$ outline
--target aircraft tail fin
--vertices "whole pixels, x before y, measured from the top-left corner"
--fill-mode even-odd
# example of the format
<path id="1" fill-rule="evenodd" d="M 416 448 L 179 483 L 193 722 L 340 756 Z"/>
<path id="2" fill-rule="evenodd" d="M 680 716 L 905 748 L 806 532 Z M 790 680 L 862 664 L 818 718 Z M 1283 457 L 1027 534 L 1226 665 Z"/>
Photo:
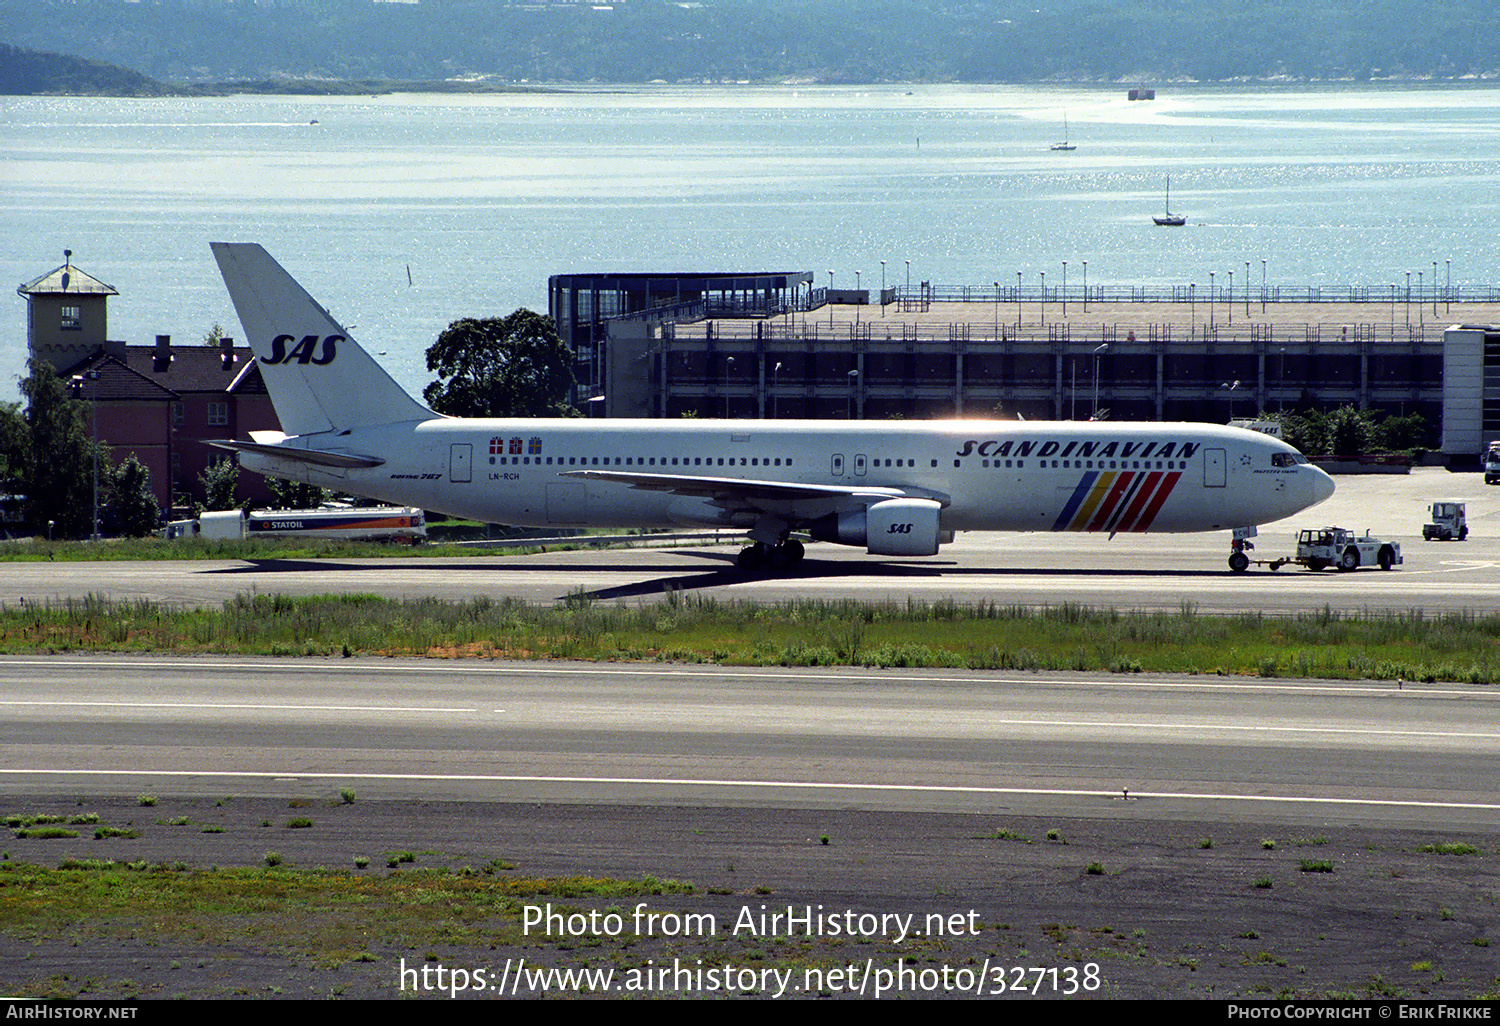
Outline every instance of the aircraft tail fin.
<path id="1" fill-rule="evenodd" d="M 285 433 L 291 435 L 337 432 L 356 427 L 430 419 L 440 416 L 416 401 L 258 244 L 214 242 L 210 244 Z"/>

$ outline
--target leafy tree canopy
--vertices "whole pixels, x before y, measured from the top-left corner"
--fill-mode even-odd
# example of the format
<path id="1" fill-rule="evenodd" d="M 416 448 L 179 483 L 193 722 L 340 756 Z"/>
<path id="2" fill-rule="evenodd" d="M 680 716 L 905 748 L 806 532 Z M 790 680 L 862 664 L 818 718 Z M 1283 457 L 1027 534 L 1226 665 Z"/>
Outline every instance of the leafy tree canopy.
<path id="1" fill-rule="evenodd" d="M 266 480 L 272 499 L 272 509 L 316 509 L 323 503 L 326 494 L 323 487 L 269 476 Z"/>
<path id="2" fill-rule="evenodd" d="M 28 432 L 23 460 L 23 474 L 27 519 L 38 530 L 45 529 L 49 521 L 54 522 L 57 537 L 83 537 L 92 532 L 95 497 L 94 488 L 95 447 L 87 429 L 88 406 L 83 400 L 72 398 L 48 362 L 32 358 L 28 363 L 30 374 L 19 384 L 27 405 L 25 419 Z M 113 473 L 107 450 L 97 453 L 100 487 L 107 487 Z M 107 500 L 106 494 L 96 496 L 101 504 Z"/>
<path id="3" fill-rule="evenodd" d="M 238 484 L 239 468 L 234 459 L 228 457 L 214 461 L 207 467 L 199 479 L 205 490 L 204 510 L 209 511 L 227 511 L 237 507 L 236 490 Z"/>
<path id="4" fill-rule="evenodd" d="M 129 537 L 143 537 L 152 533 L 159 525 L 161 517 L 151 487 L 149 470 L 132 455 L 116 467 L 111 475 L 110 499 L 106 514 L 110 530 Z"/>
<path id="5" fill-rule="evenodd" d="M 566 400 L 575 381 L 572 369 L 573 354 L 560 339 L 551 319 L 524 308 L 502 318 L 464 319 L 452 323 L 426 352 L 427 368 L 439 376 L 423 392 L 424 399 L 435 411 L 453 416 L 480 417 L 550 417 L 574 415 Z"/>
<path id="6" fill-rule="evenodd" d="M 19 404 L 0 404 L 0 489 L 8 493 L 20 492 L 24 487 L 25 463 L 28 440 L 28 426 Z"/>

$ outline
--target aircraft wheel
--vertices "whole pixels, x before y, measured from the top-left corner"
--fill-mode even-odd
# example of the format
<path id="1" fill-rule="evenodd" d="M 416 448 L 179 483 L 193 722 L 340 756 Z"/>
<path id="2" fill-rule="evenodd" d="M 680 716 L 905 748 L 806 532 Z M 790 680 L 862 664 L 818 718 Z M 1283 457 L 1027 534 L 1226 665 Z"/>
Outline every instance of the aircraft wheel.
<path id="1" fill-rule="evenodd" d="M 747 573 L 757 573 L 763 570 L 767 564 L 767 556 L 765 547 L 759 544 L 755 544 L 743 548 L 736 559 L 739 569 Z"/>
<path id="2" fill-rule="evenodd" d="M 1378 554 L 1378 564 L 1380 569 L 1388 571 L 1394 566 L 1394 552 L 1388 547 L 1382 547 Z"/>
<path id="3" fill-rule="evenodd" d="M 784 551 L 787 566 L 796 566 L 804 559 L 805 549 L 803 543 L 796 539 L 789 539 L 780 546 Z"/>
<path id="4" fill-rule="evenodd" d="M 1238 573 L 1246 571 L 1249 565 L 1249 559 L 1242 551 L 1236 551 L 1231 553 L 1228 562 L 1230 569 L 1234 572 Z"/>
<path id="5" fill-rule="evenodd" d="M 1360 562 L 1358 551 L 1352 547 L 1345 550 L 1340 559 L 1338 566 L 1340 570 L 1347 571 L 1351 571 L 1355 569 L 1359 566 Z"/>

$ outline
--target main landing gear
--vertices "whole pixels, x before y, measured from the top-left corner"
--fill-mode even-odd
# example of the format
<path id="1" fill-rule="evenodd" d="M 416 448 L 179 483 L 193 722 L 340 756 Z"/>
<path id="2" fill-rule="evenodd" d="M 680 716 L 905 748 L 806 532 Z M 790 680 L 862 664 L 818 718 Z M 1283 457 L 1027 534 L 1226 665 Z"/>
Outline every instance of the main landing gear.
<path id="1" fill-rule="evenodd" d="M 742 549 L 738 556 L 737 565 L 743 571 L 749 573 L 758 573 L 767 570 L 778 571 L 790 568 L 800 563 L 804 555 L 804 546 L 798 539 L 790 538 L 778 544 L 772 545 L 756 542 Z"/>

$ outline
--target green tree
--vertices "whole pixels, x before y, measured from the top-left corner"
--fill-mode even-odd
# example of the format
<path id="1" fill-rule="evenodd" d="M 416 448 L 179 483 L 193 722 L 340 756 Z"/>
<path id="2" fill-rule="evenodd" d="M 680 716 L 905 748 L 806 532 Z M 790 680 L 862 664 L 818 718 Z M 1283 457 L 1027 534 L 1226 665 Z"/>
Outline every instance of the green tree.
<path id="1" fill-rule="evenodd" d="M 29 432 L 26 421 L 19 404 L 0 404 L 0 492 L 17 493 L 24 489 L 25 461 Z"/>
<path id="2" fill-rule="evenodd" d="M 576 415 L 565 403 L 575 380 L 572 370 L 573 354 L 559 337 L 551 319 L 522 308 L 503 318 L 465 319 L 453 322 L 426 352 L 427 368 L 439 377 L 425 388 L 422 396 L 435 411 L 454 416 L 479 417 L 550 417 Z"/>
<path id="3" fill-rule="evenodd" d="M 1328 426 L 1327 417 L 1315 408 L 1299 412 L 1280 412 L 1269 417 L 1282 425 L 1282 439 L 1306 456 L 1319 456 L 1329 453 Z"/>
<path id="4" fill-rule="evenodd" d="M 28 363 L 30 374 L 19 384 L 27 405 L 25 417 L 27 431 L 22 478 L 27 499 L 25 507 L 28 520 L 36 531 L 45 531 L 52 521 L 56 537 L 81 537 L 91 533 L 95 498 L 94 489 L 95 447 L 88 432 L 88 403 L 68 395 L 68 390 L 46 361 L 33 358 Z M 111 466 L 107 452 L 99 452 L 98 461 L 100 484 L 107 482 Z"/>
<path id="5" fill-rule="evenodd" d="M 267 477 L 267 485 L 272 497 L 272 509 L 315 509 L 325 501 L 325 490 L 321 487 L 299 482 L 272 477 Z"/>
<path id="6" fill-rule="evenodd" d="M 1330 454 L 1338 456 L 1360 456 L 1370 451 L 1375 434 L 1375 427 L 1367 411 L 1361 411 L 1346 404 L 1328 415 Z"/>
<path id="7" fill-rule="evenodd" d="M 149 470 L 132 455 L 114 469 L 111 475 L 110 496 L 107 513 L 111 530 L 129 537 L 143 537 L 153 532 L 160 524 L 160 511 L 151 488 Z"/>
<path id="8" fill-rule="evenodd" d="M 239 468 L 233 458 L 228 457 L 215 461 L 209 465 L 199 479 L 205 490 L 204 510 L 209 511 L 225 511 L 235 509 L 237 505 L 235 493 L 238 484 Z"/>
<path id="9" fill-rule="evenodd" d="M 1410 414 L 1388 416 L 1379 425 L 1379 446 L 1389 451 L 1405 451 L 1431 448 L 1430 433 L 1426 419 L 1419 413 L 1414 412 Z"/>

